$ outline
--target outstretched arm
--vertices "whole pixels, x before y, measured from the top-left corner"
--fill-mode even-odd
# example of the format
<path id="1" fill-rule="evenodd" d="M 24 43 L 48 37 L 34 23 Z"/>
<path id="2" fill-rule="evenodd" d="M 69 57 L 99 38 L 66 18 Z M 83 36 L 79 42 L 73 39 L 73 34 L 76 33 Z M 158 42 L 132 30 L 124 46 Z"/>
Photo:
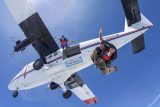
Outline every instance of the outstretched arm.
<path id="1" fill-rule="evenodd" d="M 66 38 L 64 39 L 68 42 L 77 42 L 74 40 L 69 40 Z M 57 36 L 55 36 L 54 39 L 60 40 L 61 38 Z"/>
<path id="2" fill-rule="evenodd" d="M 77 41 L 72 40 L 68 40 L 68 42 L 75 42 Z"/>
<path id="3" fill-rule="evenodd" d="M 104 29 L 100 28 L 99 35 L 100 42 L 104 41 L 103 40 L 102 35 L 103 30 Z"/>

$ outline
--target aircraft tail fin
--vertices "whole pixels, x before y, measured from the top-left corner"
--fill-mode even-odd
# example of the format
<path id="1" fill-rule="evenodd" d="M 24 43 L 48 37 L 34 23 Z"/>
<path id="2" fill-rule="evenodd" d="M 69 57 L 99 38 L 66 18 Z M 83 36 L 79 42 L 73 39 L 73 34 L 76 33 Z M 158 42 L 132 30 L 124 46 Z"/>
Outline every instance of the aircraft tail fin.
<path id="1" fill-rule="evenodd" d="M 151 27 L 153 25 L 141 12 L 140 16 L 141 14 L 141 20 L 138 22 L 131 25 L 128 25 L 127 19 L 125 17 L 125 26 L 124 31 L 127 32 L 131 31 L 132 30 L 140 29 L 144 27 Z M 132 47 L 133 54 L 134 53 L 138 53 L 142 51 L 144 48 L 145 50 L 145 45 L 144 34 L 142 34 L 136 38 L 135 39 L 131 41 Z"/>
<path id="2" fill-rule="evenodd" d="M 129 26 L 127 22 L 127 20 L 125 17 L 125 26 L 124 31 L 127 32 L 128 32 L 132 30 L 140 29 L 144 27 L 151 27 L 153 25 L 141 12 L 140 16 L 141 14 L 141 20 L 140 21 Z M 135 39 L 131 41 L 132 47 L 133 54 L 134 53 L 138 53 L 142 51 L 144 48 L 145 50 L 145 45 L 144 34 L 142 34 L 136 38 Z"/>
<path id="3" fill-rule="evenodd" d="M 121 0 L 125 15 L 126 19 L 125 20 L 125 27 L 124 31 L 127 32 L 129 31 L 141 29 L 145 27 L 149 28 L 150 27 L 153 25 L 140 11 L 139 4 L 138 6 L 138 1 L 136 0 Z M 133 53 L 137 53 L 143 50 L 145 46 L 144 41 L 144 36 L 143 34 L 139 36 L 138 37 L 131 41 Z"/>
<path id="4" fill-rule="evenodd" d="M 126 18 L 125 19 L 125 24 L 124 31 L 127 32 L 135 29 L 139 29 L 144 27 L 153 26 L 153 25 L 141 12 L 141 20 L 140 21 L 130 25 L 129 26 Z"/>

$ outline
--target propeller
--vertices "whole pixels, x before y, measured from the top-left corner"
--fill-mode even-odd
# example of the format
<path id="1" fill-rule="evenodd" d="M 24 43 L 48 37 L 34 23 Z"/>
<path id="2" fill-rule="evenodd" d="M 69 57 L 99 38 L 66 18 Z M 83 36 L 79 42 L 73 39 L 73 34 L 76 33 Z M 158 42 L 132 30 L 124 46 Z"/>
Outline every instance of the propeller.
<path id="1" fill-rule="evenodd" d="M 21 41 L 22 40 L 18 40 L 14 37 L 11 37 L 11 40 L 14 45 L 18 45 Z M 9 55 L 13 58 L 17 52 L 13 51 L 15 50 L 13 48 L 12 51 L 9 52 Z M 25 48 L 21 50 L 20 53 L 20 54 L 24 55 L 24 52 Z"/>

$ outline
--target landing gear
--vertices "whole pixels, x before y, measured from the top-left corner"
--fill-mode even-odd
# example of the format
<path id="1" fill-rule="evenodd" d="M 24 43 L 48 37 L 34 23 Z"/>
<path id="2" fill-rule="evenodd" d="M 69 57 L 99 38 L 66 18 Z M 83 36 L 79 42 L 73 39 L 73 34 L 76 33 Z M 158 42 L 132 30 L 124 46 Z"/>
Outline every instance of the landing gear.
<path id="1" fill-rule="evenodd" d="M 62 89 L 64 93 L 63 94 L 63 98 L 67 99 L 71 97 L 72 93 L 70 90 L 67 90 L 64 84 L 60 84 L 60 86 Z"/>
<path id="2" fill-rule="evenodd" d="M 13 96 L 15 99 L 18 95 L 18 91 L 17 90 L 13 92 Z"/>
<path id="3" fill-rule="evenodd" d="M 67 90 L 67 91 L 63 93 L 63 98 L 67 99 L 71 97 L 72 93 L 70 90 Z"/>
<path id="4" fill-rule="evenodd" d="M 37 70 L 41 69 L 44 65 L 44 61 L 42 59 L 38 59 L 34 62 L 33 67 L 36 71 Z"/>
<path id="5" fill-rule="evenodd" d="M 59 85 L 53 82 L 50 82 L 49 88 L 52 90 L 54 90 L 58 88 L 59 86 Z"/>

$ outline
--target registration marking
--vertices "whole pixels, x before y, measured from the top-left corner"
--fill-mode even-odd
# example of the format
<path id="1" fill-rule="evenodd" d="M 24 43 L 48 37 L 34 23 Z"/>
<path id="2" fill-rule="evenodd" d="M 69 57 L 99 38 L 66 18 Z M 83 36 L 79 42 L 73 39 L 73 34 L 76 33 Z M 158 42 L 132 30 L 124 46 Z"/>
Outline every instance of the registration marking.
<path id="1" fill-rule="evenodd" d="M 75 58 L 65 62 L 66 67 L 68 67 L 73 66 L 82 62 L 83 62 L 82 57 L 78 57 L 76 58 Z"/>

